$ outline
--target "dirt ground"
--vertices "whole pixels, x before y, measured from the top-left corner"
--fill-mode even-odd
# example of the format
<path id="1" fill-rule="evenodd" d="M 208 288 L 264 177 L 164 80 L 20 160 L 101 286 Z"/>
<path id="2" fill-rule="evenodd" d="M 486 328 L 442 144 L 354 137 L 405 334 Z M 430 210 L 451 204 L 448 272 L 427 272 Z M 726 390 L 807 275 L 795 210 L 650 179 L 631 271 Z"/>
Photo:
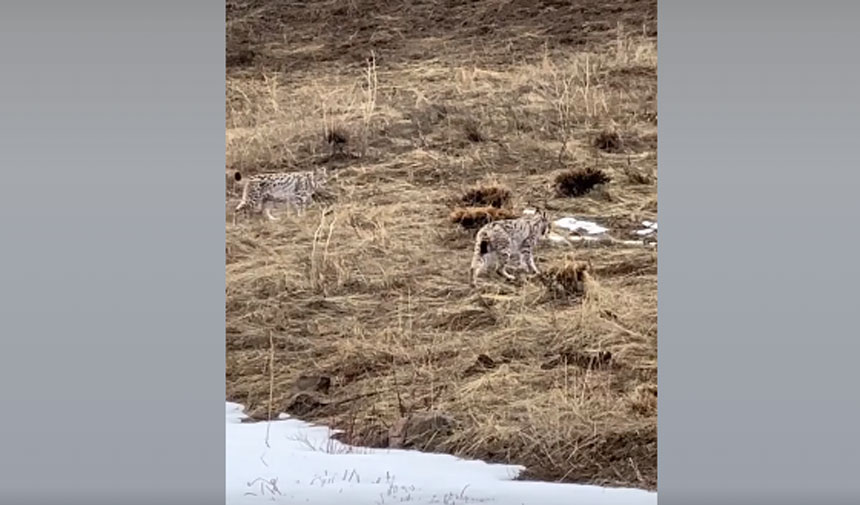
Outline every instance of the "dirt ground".
<path id="1" fill-rule="evenodd" d="M 509 282 L 489 277 L 472 290 L 467 279 L 474 231 L 451 222 L 449 215 L 470 188 L 496 184 L 508 189 L 511 197 L 500 206 L 517 213 L 530 205 L 544 205 L 553 219 L 572 215 L 607 226 L 617 238 L 630 239 L 643 220 L 657 219 L 657 1 L 628 0 L 322 1 L 227 1 L 226 105 L 226 399 L 245 404 L 256 420 L 283 412 L 343 430 L 342 439 L 355 445 L 408 447 L 527 466 L 524 478 L 657 489 L 657 253 L 654 247 L 609 244 L 589 246 L 543 243 L 536 252 L 544 277 Z M 284 214 L 278 222 L 232 218 L 240 189 L 232 174 L 305 170 L 324 165 L 332 171 L 331 193 L 301 218 Z M 553 181 L 562 172 L 592 168 L 603 172 L 610 181 L 575 196 L 560 195 Z M 556 289 L 572 261 L 590 265 L 582 288 Z"/>

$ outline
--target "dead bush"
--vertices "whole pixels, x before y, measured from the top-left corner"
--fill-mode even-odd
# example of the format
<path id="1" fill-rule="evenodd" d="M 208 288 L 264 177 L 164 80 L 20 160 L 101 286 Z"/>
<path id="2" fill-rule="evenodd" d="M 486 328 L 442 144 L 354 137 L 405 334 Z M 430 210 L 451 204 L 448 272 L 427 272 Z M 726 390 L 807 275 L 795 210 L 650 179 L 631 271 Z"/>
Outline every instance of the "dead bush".
<path id="1" fill-rule="evenodd" d="M 594 137 L 593 143 L 594 147 L 602 151 L 612 153 L 616 153 L 621 151 L 623 147 L 621 136 L 617 132 L 608 130 L 601 132 Z"/>
<path id="2" fill-rule="evenodd" d="M 585 195 L 597 186 L 611 182 L 611 177 L 601 170 L 589 167 L 587 168 L 568 170 L 557 175 L 554 182 L 557 193 L 562 196 L 569 197 L 577 197 Z"/>
<path id="3" fill-rule="evenodd" d="M 589 283 L 592 280 L 589 272 L 590 266 L 588 263 L 576 261 L 571 258 L 566 258 L 563 264 L 549 266 L 539 277 L 541 282 L 553 297 L 578 297 L 582 296 L 587 292 Z"/>
<path id="4" fill-rule="evenodd" d="M 470 188 L 464 193 L 460 199 L 463 205 L 470 207 L 482 207 L 489 206 L 499 208 L 505 207 L 511 199 L 512 194 L 510 190 L 504 187 L 493 185 L 491 186 L 481 186 Z"/>
<path id="5" fill-rule="evenodd" d="M 462 207 L 454 209 L 450 214 L 449 218 L 452 223 L 457 224 L 466 229 L 477 229 L 493 221 L 516 218 L 517 216 L 514 212 L 508 209 L 488 206 L 482 207 Z"/>

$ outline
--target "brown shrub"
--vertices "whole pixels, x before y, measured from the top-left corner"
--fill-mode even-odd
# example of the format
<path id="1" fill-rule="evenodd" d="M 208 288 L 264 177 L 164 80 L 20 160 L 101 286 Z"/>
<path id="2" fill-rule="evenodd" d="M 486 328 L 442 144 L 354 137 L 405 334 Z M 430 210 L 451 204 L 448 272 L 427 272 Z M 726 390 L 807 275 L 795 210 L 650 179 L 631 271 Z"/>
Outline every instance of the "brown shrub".
<path id="1" fill-rule="evenodd" d="M 476 229 L 481 227 L 490 222 L 505 219 L 513 219 L 518 216 L 511 210 L 489 206 L 482 207 L 462 207 L 454 209 L 449 216 L 450 222 L 457 224 L 466 229 Z"/>
<path id="2" fill-rule="evenodd" d="M 589 273 L 590 267 L 588 263 L 580 262 L 576 261 L 571 258 L 566 258 L 563 264 L 550 266 L 541 274 L 539 278 L 542 283 L 552 295 L 566 297 L 578 297 L 584 295 L 587 291 L 589 282 L 593 279 Z"/>
<path id="3" fill-rule="evenodd" d="M 594 147 L 605 152 L 616 153 L 622 150 L 623 144 L 620 135 L 614 131 L 603 131 L 594 137 L 593 143 Z"/>
<path id="4" fill-rule="evenodd" d="M 343 127 L 337 126 L 326 130 L 324 133 L 324 140 L 331 148 L 333 153 L 342 153 L 350 141 L 350 133 Z"/>
<path id="5" fill-rule="evenodd" d="M 555 179 L 555 188 L 559 195 L 569 197 L 577 197 L 585 195 L 589 192 L 596 186 L 611 182 L 611 177 L 601 170 L 589 167 L 582 169 L 574 169 L 560 173 Z"/>
<path id="6" fill-rule="evenodd" d="M 471 188 L 464 193 L 461 198 L 461 202 L 466 206 L 471 207 L 478 207 L 489 206 L 499 208 L 504 207 L 510 200 L 512 195 L 510 190 L 504 187 L 494 185 L 490 186 L 481 186 Z"/>

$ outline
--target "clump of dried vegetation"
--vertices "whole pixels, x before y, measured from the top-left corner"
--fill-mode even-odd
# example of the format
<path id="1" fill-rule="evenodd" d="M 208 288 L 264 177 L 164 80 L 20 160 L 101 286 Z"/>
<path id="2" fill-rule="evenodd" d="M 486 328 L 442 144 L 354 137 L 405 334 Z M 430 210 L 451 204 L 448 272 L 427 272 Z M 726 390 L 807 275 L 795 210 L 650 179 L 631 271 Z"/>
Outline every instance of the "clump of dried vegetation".
<path id="1" fill-rule="evenodd" d="M 563 263 L 552 265 L 543 272 L 539 279 L 545 285 L 552 296 L 571 297 L 576 297 L 585 295 L 590 286 L 593 286 L 595 281 L 592 277 L 589 272 L 590 265 L 588 263 L 575 261 L 572 257 L 566 257 Z"/>
<path id="2" fill-rule="evenodd" d="M 622 139 L 618 132 L 610 130 L 604 130 L 595 136 L 593 143 L 594 147 L 602 151 L 613 153 L 616 153 L 621 151 L 623 147 Z"/>
<path id="3" fill-rule="evenodd" d="M 515 213 L 508 209 L 491 206 L 485 206 L 481 207 L 460 207 L 456 208 L 450 213 L 449 218 L 451 222 L 457 224 L 466 229 L 477 229 L 490 222 L 505 219 L 511 219 L 519 216 Z"/>
<path id="4" fill-rule="evenodd" d="M 310 169 L 324 163 L 336 169 L 328 211 L 315 210 L 277 222 L 231 220 L 239 186 L 229 179 L 226 197 L 226 382 L 228 399 L 244 404 L 256 420 L 285 410 L 341 430 L 344 442 L 367 446 L 401 446 L 527 466 L 526 478 L 655 488 L 657 480 L 656 437 L 657 329 L 656 252 L 643 248 L 582 248 L 573 262 L 566 247 L 541 246 L 536 256 L 545 276 L 515 285 L 499 281 L 473 291 L 468 282 L 471 243 L 449 239 L 455 229 L 474 226 L 545 198 L 553 216 L 598 216 L 617 233 L 637 229 L 642 219 L 657 220 L 655 140 L 617 147 L 594 144 L 593 133 L 609 125 L 640 139 L 656 139 L 656 0 L 584 0 L 575 6 L 537 0 L 452 2 L 355 0 L 351 2 L 227 1 L 226 168 L 248 175 L 271 170 Z M 575 166 L 599 166 L 612 180 L 613 199 L 569 198 L 546 187 L 560 157 Z M 433 436 L 414 436 L 432 426 Z M 461 187 L 483 189 L 461 194 Z"/>
<path id="5" fill-rule="evenodd" d="M 557 193 L 562 196 L 573 197 L 577 197 L 582 196 L 588 193 L 596 186 L 609 183 L 612 179 L 604 171 L 590 167 L 565 171 L 557 175 L 554 182 Z"/>
<path id="6" fill-rule="evenodd" d="M 490 185 L 488 186 L 479 186 L 468 189 L 461 198 L 461 203 L 468 207 L 483 206 L 490 206 L 498 208 L 504 207 L 511 201 L 512 195 L 511 191 L 507 188 L 496 185 Z"/>

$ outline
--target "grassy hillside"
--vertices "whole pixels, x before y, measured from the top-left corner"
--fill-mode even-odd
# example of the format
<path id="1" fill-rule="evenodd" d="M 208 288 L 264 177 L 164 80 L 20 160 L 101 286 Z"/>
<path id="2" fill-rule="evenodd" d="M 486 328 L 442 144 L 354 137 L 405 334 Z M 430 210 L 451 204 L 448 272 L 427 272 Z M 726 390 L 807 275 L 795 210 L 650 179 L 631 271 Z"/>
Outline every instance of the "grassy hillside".
<path id="1" fill-rule="evenodd" d="M 526 465 L 528 478 L 656 488 L 657 254 L 654 248 L 610 244 L 591 247 L 543 244 L 536 255 L 542 269 L 562 275 L 571 261 L 590 263 L 584 292 L 557 291 L 539 278 L 512 283 L 490 278 L 472 290 L 467 281 L 474 229 L 465 229 L 448 218 L 470 188 L 497 185 L 511 191 L 503 207 L 517 214 L 530 203 L 545 204 L 554 219 L 573 215 L 600 223 L 627 240 L 644 219 L 657 219 L 656 0 L 513 1 L 227 1 L 226 113 L 227 399 L 245 404 L 257 419 L 282 411 L 341 429 L 346 443 L 375 446 L 403 446 Z M 301 218 L 232 220 L 239 190 L 230 174 L 308 169 L 324 164 L 334 172 L 331 195 Z M 602 172 L 609 181 L 577 196 L 561 195 L 555 182 L 558 174 L 587 169 Z M 328 141 L 336 131 L 344 149 L 334 151 Z M 432 436 L 421 436 L 419 428 L 433 425 Z M 436 412 L 435 425 L 422 418 Z"/>

